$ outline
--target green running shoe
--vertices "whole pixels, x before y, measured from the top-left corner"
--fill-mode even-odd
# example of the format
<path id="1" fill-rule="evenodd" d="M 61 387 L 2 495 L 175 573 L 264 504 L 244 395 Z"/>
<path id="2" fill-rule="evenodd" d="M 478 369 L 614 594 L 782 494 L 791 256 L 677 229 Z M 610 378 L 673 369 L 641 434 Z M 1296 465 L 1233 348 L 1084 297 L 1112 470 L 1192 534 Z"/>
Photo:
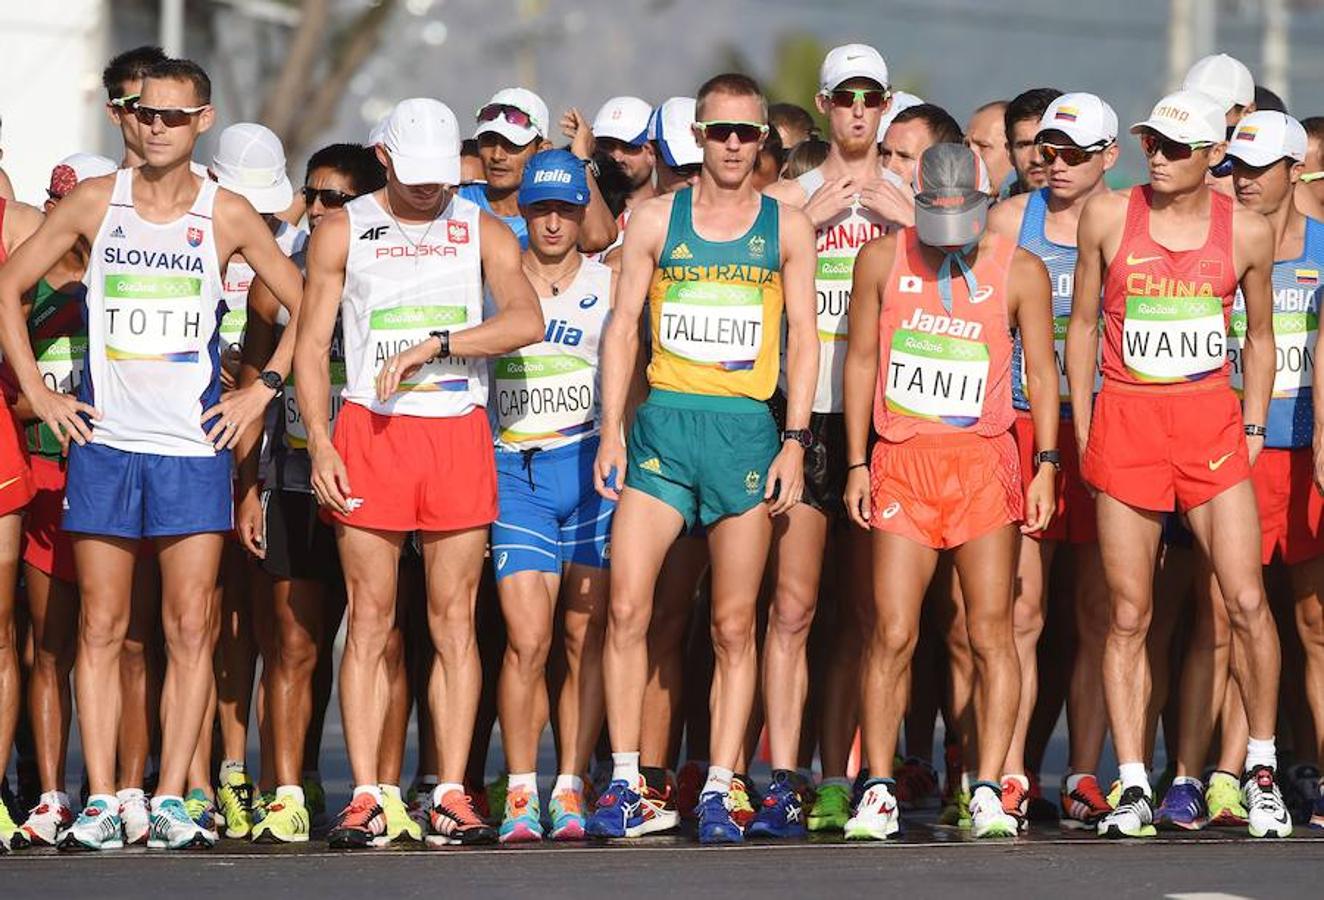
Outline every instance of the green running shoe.
<path id="1" fill-rule="evenodd" d="M 25 839 L 18 826 L 14 821 L 5 803 L 0 802 L 0 856 L 12 850 L 24 846 Z"/>
<path id="2" fill-rule="evenodd" d="M 254 818 L 252 806 L 255 791 L 252 783 L 243 772 L 231 772 L 222 783 L 217 792 L 217 803 L 225 824 L 225 834 L 226 838 L 241 839 L 250 837 Z"/>
<path id="3" fill-rule="evenodd" d="M 265 809 L 265 816 L 252 828 L 252 840 L 256 843 L 303 843 L 308 841 L 310 832 L 310 819 L 309 810 L 294 796 L 288 794 L 275 798 Z"/>
<path id="4" fill-rule="evenodd" d="M 806 819 L 809 832 L 842 831 L 850 817 L 850 789 L 846 786 L 834 784 L 820 786 L 812 807 Z"/>
<path id="5" fill-rule="evenodd" d="M 1215 771 L 1209 779 L 1205 794 L 1206 805 L 1208 809 L 1208 824 L 1215 826 L 1245 826 L 1248 822 L 1248 813 L 1244 804 L 1241 786 L 1237 777 L 1225 772 Z"/>
<path id="6" fill-rule="evenodd" d="M 508 781 L 508 774 L 502 771 L 493 781 L 488 783 L 484 790 L 489 817 L 496 815 L 498 810 L 505 810 Z"/>
<path id="7" fill-rule="evenodd" d="M 192 820 L 202 829 L 212 835 L 214 841 L 217 836 L 217 809 L 211 798 L 207 797 L 204 791 L 198 787 L 188 792 L 183 802 L 184 809 Z"/>
<path id="8" fill-rule="evenodd" d="M 410 817 L 408 809 L 403 800 L 397 793 L 389 793 L 383 791 L 382 807 L 386 818 L 386 841 L 406 840 L 421 843 L 424 838 L 423 830 L 419 823 Z"/>
<path id="9" fill-rule="evenodd" d="M 973 826 L 970 811 L 971 793 L 964 789 L 958 789 L 949 803 L 941 810 L 938 821 L 940 825 L 968 830 Z"/>

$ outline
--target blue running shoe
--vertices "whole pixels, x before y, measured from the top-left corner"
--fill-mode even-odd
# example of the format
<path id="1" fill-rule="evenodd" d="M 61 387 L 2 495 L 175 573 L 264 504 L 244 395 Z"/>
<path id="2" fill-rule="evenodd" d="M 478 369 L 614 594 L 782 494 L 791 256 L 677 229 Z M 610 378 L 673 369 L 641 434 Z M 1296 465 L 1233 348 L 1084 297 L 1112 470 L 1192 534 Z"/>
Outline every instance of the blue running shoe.
<path id="1" fill-rule="evenodd" d="M 1192 831 L 1203 829 L 1208 823 L 1208 819 L 1202 787 L 1197 783 L 1184 782 L 1172 784 L 1164 796 L 1162 804 L 1155 814 L 1155 824 L 1160 828 L 1170 830 L 1174 829 Z"/>
<path id="2" fill-rule="evenodd" d="M 783 771 L 774 773 L 772 782 L 762 801 L 748 832 L 752 836 L 795 839 L 807 837 L 802 798 L 790 780 L 790 773 Z"/>
<path id="3" fill-rule="evenodd" d="M 716 791 L 709 791 L 701 796 L 698 811 L 698 835 L 701 844 L 739 843 L 743 841 L 743 832 L 733 819 L 727 807 L 725 795 Z"/>
<path id="4" fill-rule="evenodd" d="M 608 785 L 607 789 L 598 799 L 597 806 L 587 822 L 587 835 L 602 838 L 621 838 L 638 836 L 639 828 L 643 823 L 641 796 L 623 780 L 614 780 Z"/>

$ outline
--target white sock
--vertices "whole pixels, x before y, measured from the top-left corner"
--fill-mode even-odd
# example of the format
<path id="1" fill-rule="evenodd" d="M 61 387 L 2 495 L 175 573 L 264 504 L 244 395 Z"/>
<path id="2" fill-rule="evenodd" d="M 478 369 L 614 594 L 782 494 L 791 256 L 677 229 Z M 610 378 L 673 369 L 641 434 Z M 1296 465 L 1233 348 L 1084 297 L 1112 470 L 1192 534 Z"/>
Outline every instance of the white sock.
<path id="1" fill-rule="evenodd" d="M 184 799 L 177 795 L 156 794 L 152 797 L 150 809 L 153 814 L 159 812 L 161 805 L 168 801 L 173 800 L 182 803 Z"/>
<path id="2" fill-rule="evenodd" d="M 1251 737 L 1248 741 L 1247 755 L 1244 769 L 1248 771 L 1258 766 L 1265 766 L 1276 769 L 1276 744 L 1274 736 L 1267 739 L 1258 739 Z"/>
<path id="3" fill-rule="evenodd" d="M 835 786 L 845 788 L 850 788 L 851 784 L 850 780 L 844 777 L 829 777 L 821 780 L 819 787 L 821 788 L 831 786 Z"/>
<path id="4" fill-rule="evenodd" d="M 1121 782 L 1123 791 L 1131 787 L 1141 787 L 1147 797 L 1152 795 L 1152 789 L 1149 783 L 1145 764 L 1138 762 L 1119 764 L 1119 778 Z"/>
<path id="5" fill-rule="evenodd" d="M 229 775 L 236 773 L 244 776 L 245 770 L 245 763 L 241 760 L 231 760 L 227 759 L 222 761 L 219 773 L 219 779 L 221 783 L 226 782 Z"/>
<path id="6" fill-rule="evenodd" d="M 1093 773 L 1072 773 L 1067 775 L 1065 783 L 1066 790 L 1068 794 L 1074 792 L 1084 778 L 1091 777 Z"/>
<path id="7" fill-rule="evenodd" d="M 537 776 L 536 771 L 525 773 L 513 773 L 508 775 L 507 790 L 512 791 L 518 788 L 523 788 L 535 794 L 537 793 Z"/>
<path id="8" fill-rule="evenodd" d="M 641 780 L 639 768 L 639 752 L 612 752 L 613 768 L 612 781 L 624 781 L 633 788 L 639 784 Z"/>
<path id="9" fill-rule="evenodd" d="M 70 806 L 68 795 L 64 791 L 56 790 L 42 793 L 39 799 L 39 803 L 54 807 L 62 808 Z"/>
<path id="10" fill-rule="evenodd" d="M 297 806 L 304 806 L 306 802 L 304 790 L 301 785 L 278 785 L 275 793 L 278 800 L 283 797 L 287 797 L 297 802 Z"/>
<path id="11" fill-rule="evenodd" d="M 709 765 L 706 781 L 700 795 L 716 792 L 724 795 L 728 794 L 734 774 L 731 769 L 713 765 Z"/>
<path id="12" fill-rule="evenodd" d="M 372 797 L 375 802 L 380 805 L 383 799 L 381 788 L 375 784 L 369 784 L 365 785 L 359 785 L 355 786 L 352 793 L 353 798 L 365 793 Z"/>
<path id="13" fill-rule="evenodd" d="M 433 790 L 433 806 L 440 806 L 444 796 L 452 791 L 457 790 L 462 794 L 466 793 L 462 784 L 456 783 L 447 783 L 443 782 L 438 784 Z"/>
<path id="14" fill-rule="evenodd" d="M 569 790 L 582 795 L 584 786 L 582 777 L 572 774 L 563 774 L 558 775 L 553 787 L 553 793 Z"/>
<path id="15" fill-rule="evenodd" d="M 1188 776 L 1175 776 L 1172 782 L 1174 786 L 1183 784 L 1192 785 L 1198 788 L 1202 788 L 1203 784 L 1199 778 Z"/>
<path id="16" fill-rule="evenodd" d="M 402 801 L 401 789 L 398 785 L 384 784 L 380 784 L 379 788 L 383 796 L 396 801 Z"/>

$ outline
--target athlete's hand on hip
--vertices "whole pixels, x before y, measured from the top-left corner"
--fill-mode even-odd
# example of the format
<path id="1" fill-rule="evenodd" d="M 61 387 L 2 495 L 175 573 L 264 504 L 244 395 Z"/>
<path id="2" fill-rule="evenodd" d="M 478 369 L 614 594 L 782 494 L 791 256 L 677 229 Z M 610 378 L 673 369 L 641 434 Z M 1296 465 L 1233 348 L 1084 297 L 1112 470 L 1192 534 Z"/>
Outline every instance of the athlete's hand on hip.
<path id="1" fill-rule="evenodd" d="M 92 439 L 92 430 L 82 415 L 86 415 L 94 419 L 101 419 L 101 414 L 92 406 L 80 401 L 73 395 L 55 392 L 44 387 L 29 397 L 29 402 L 35 415 L 50 428 L 60 441 L 63 452 L 67 452 L 70 439 L 82 446 Z"/>
<path id="2" fill-rule="evenodd" d="M 859 196 L 860 204 L 885 220 L 903 226 L 914 225 L 914 195 L 908 186 L 896 184 L 879 178 L 865 185 L 860 189 Z"/>
<path id="3" fill-rule="evenodd" d="M 1025 517 L 1020 529 L 1024 535 L 1043 531 L 1050 523 L 1055 510 L 1056 468 L 1045 463 L 1039 469 L 1026 490 L 1025 499 Z"/>
<path id="4" fill-rule="evenodd" d="M 200 421 L 204 424 L 215 419 L 205 437 L 218 451 L 232 448 L 248 426 L 262 417 L 274 396 L 272 390 L 260 382 L 256 382 L 246 387 L 226 392 L 217 404 L 203 412 Z"/>
<path id="5" fill-rule="evenodd" d="M 378 402 L 385 403 L 397 392 L 401 383 L 432 358 L 433 341 L 430 339 L 415 345 L 387 359 L 382 368 L 377 375 L 375 385 Z"/>
<path id="6" fill-rule="evenodd" d="M 804 480 L 804 448 L 798 443 L 789 441 L 784 443 L 782 448 L 773 461 L 767 473 L 764 499 L 769 505 L 768 510 L 769 516 L 776 516 L 788 511 L 802 499 Z"/>
<path id="7" fill-rule="evenodd" d="M 615 501 L 619 499 L 620 493 L 624 486 L 624 474 L 626 470 L 627 457 L 625 443 L 618 438 L 608 439 L 604 434 L 600 441 L 593 468 L 594 488 L 604 498 Z"/>
<path id="8" fill-rule="evenodd" d="M 856 525 L 866 530 L 871 527 L 871 494 L 870 469 L 866 465 L 851 469 L 848 473 L 843 496 L 849 518 Z"/>
<path id="9" fill-rule="evenodd" d="M 852 206 L 860 189 L 858 182 L 849 175 L 824 182 L 809 199 L 804 208 L 804 212 L 808 215 L 816 228 L 820 228 Z"/>
<path id="10" fill-rule="evenodd" d="M 348 502 L 351 492 L 346 469 L 342 460 L 335 448 L 324 443 L 315 452 L 310 449 L 311 472 L 310 483 L 315 498 L 319 505 L 329 508 L 346 516 L 352 512 Z"/>
<path id="11" fill-rule="evenodd" d="M 1253 466 L 1264 448 L 1265 438 L 1262 436 L 1247 436 L 1246 441 L 1249 459 L 1249 463 Z"/>
<path id="12" fill-rule="evenodd" d="M 563 135 L 571 140 L 570 153 L 582 159 L 588 159 L 593 153 L 595 144 L 590 125 L 578 109 L 572 107 L 565 112 L 561 118 L 560 125 Z"/>
<path id="13" fill-rule="evenodd" d="M 256 558 L 264 559 L 266 554 L 265 541 L 265 518 L 257 486 L 253 485 L 244 489 L 239 499 L 235 514 L 235 529 L 238 539 L 243 547 Z"/>

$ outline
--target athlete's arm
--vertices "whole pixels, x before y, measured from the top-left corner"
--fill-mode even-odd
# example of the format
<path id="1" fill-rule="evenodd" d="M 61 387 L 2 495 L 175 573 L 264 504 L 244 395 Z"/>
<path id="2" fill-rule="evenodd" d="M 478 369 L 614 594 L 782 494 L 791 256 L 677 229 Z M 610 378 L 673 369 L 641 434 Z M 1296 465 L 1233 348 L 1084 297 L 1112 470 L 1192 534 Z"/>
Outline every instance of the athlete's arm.
<path id="1" fill-rule="evenodd" d="M 1074 276 L 1073 298 L 1065 345 L 1066 367 L 1077 446 L 1082 458 L 1088 439 L 1091 421 L 1099 337 L 1098 326 L 1101 293 L 1106 263 L 1103 246 L 1106 236 L 1119 224 L 1113 215 L 1115 203 L 1111 195 L 1102 195 L 1089 200 L 1082 211 L 1078 226 L 1078 253 Z"/>
<path id="2" fill-rule="evenodd" d="M 67 394 L 51 391 L 41 377 L 30 341 L 23 306 L 24 296 L 75 244 L 80 237 L 93 241 L 109 203 L 114 179 L 112 175 L 82 181 L 57 205 L 32 236 L 19 246 L 0 269 L 0 347 L 13 370 L 20 390 L 26 395 L 34 414 L 46 424 L 66 447 L 70 439 L 84 445 L 91 437 L 91 430 L 80 414 L 97 418 L 101 415 L 92 407 Z"/>
<path id="3" fill-rule="evenodd" d="M 258 418 L 245 430 L 237 442 L 235 448 L 239 495 L 235 513 L 235 529 L 241 544 L 257 558 L 265 558 L 264 522 L 258 490 L 259 456 L 264 420 Z M 254 384 L 276 346 L 276 327 L 280 302 L 261 279 L 254 279 L 247 294 L 247 317 L 243 344 L 241 350 L 238 387 L 242 389 Z"/>
<path id="4" fill-rule="evenodd" d="M 611 246 L 617 238 L 618 228 L 616 221 L 603 199 L 594 174 L 587 166 L 592 157 L 594 142 L 590 124 L 576 107 L 564 112 L 561 122 L 563 133 L 571 139 L 570 151 L 586 164 L 586 175 L 590 196 L 579 235 L 579 248 L 586 253 L 597 253 Z"/>
<path id="5" fill-rule="evenodd" d="M 868 530 L 871 518 L 870 483 L 867 448 L 872 422 L 873 401 L 877 385 L 879 354 L 879 322 L 886 279 L 892 268 L 896 243 L 895 234 L 869 241 L 856 257 L 848 319 L 848 341 L 843 374 L 843 404 L 848 472 L 844 497 L 849 517 L 857 526 Z"/>
<path id="6" fill-rule="evenodd" d="M 1043 262 L 1031 252 L 1018 248 L 1013 257 L 1010 276 L 1011 295 L 1008 299 L 1009 316 L 1020 332 L 1025 363 L 1026 379 L 1037 450 L 1058 449 L 1058 431 L 1060 410 L 1053 339 L 1052 290 L 1048 273 Z M 1055 508 L 1054 494 L 1057 468 L 1049 463 L 1042 463 L 1027 487 L 1025 501 L 1025 519 L 1021 527 L 1023 533 L 1042 531 L 1049 523 Z"/>
<path id="7" fill-rule="evenodd" d="M 1234 213 L 1233 229 L 1234 241 L 1234 259 L 1240 271 L 1240 283 L 1246 306 L 1247 327 L 1243 345 L 1243 421 L 1248 424 L 1265 425 L 1276 366 L 1276 354 L 1272 318 L 1272 274 L 1274 251 L 1274 238 L 1272 227 L 1263 216 L 1249 209 L 1237 208 Z M 1250 461 L 1254 462 L 1263 448 L 1264 437 L 1246 437 Z"/>
<path id="8" fill-rule="evenodd" d="M 1001 235 L 1012 240 L 1018 240 L 1027 201 L 1029 194 L 1023 194 L 992 206 L 988 213 L 987 224 L 987 230 L 992 233 Z"/>
<path id="9" fill-rule="evenodd" d="M 671 204 L 671 197 L 650 199 L 639 206 L 632 215 L 622 248 L 621 274 L 616 280 L 615 301 L 602 336 L 600 359 L 601 437 L 594 468 L 594 486 L 602 496 L 616 500 L 623 485 L 626 466 L 624 428 L 627 402 L 639 352 L 640 322 L 654 270 L 664 242 Z"/>
<path id="10" fill-rule="evenodd" d="M 307 434 L 307 447 L 311 464 L 311 487 L 319 503 L 343 513 L 349 513 L 346 500 L 351 494 L 346 469 L 331 442 L 329 423 L 330 413 L 330 353 L 336 318 L 343 291 L 350 236 L 347 215 L 334 215 L 323 219 L 310 238 L 306 258 L 307 282 L 300 311 L 301 325 L 296 340 L 294 362 L 296 400 Z"/>
<path id="11" fill-rule="evenodd" d="M 782 286 L 787 326 L 785 371 L 787 384 L 787 407 L 785 428 L 790 429 L 806 429 L 809 424 L 819 365 L 819 343 L 817 335 L 815 278 L 817 257 L 814 226 L 803 212 L 782 205 L 779 217 L 779 239 L 782 256 Z M 801 498 L 804 481 L 804 448 L 799 442 L 787 440 L 769 468 L 765 493 L 770 515 L 778 515 L 791 509 Z"/>

